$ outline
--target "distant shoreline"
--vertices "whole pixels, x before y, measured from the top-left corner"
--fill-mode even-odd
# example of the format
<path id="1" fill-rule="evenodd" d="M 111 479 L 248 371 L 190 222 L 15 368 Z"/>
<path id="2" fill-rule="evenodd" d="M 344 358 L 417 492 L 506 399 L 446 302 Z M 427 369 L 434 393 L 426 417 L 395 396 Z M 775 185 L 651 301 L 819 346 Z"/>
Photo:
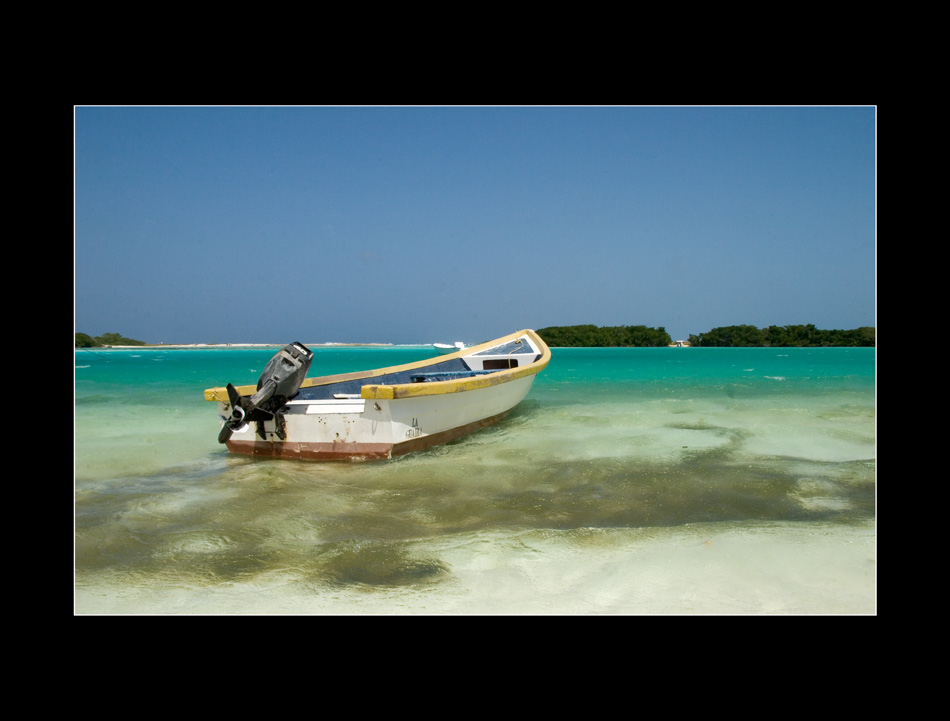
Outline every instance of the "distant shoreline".
<path id="1" fill-rule="evenodd" d="M 114 345 L 100 346 L 97 348 L 134 349 L 205 349 L 248 348 L 280 348 L 287 344 L 251 343 L 199 343 L 195 344 L 156 344 L 134 345 Z M 392 343 L 356 343 L 326 342 L 324 343 L 304 343 L 309 347 L 386 347 L 396 345 Z"/>

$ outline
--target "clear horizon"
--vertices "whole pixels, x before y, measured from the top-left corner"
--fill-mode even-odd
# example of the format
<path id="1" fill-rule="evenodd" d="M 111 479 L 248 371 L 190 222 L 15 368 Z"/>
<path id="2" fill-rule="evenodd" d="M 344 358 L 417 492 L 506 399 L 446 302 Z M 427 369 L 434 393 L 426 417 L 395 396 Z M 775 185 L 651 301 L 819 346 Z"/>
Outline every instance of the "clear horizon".
<path id="1" fill-rule="evenodd" d="M 388 343 L 479 342 L 525 328 L 578 325 L 664 327 L 674 341 L 727 325 L 812 325 L 827 330 L 876 326 L 876 107 L 845 107 L 76 107 L 75 120 L 75 330 L 95 336 L 113 332 L 151 344 L 245 343 L 279 345 L 306 337 L 326 343 Z"/>

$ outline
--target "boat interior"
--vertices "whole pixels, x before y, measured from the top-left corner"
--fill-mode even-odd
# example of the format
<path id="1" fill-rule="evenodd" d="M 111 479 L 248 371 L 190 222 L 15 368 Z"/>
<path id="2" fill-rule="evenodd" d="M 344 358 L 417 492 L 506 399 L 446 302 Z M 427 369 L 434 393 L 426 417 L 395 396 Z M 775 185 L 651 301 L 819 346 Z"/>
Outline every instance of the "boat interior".
<path id="1" fill-rule="evenodd" d="M 320 378 L 311 379 L 314 385 L 304 385 L 294 397 L 294 402 L 359 397 L 362 386 L 369 383 L 375 385 L 396 385 L 453 380 L 487 374 L 511 368 L 523 367 L 540 359 L 542 355 L 520 338 L 507 343 L 477 352 L 436 358 L 429 364 L 393 368 L 392 372 L 375 375 L 371 372 L 360 378 L 353 378 L 351 374 L 341 380 L 322 383 Z"/>

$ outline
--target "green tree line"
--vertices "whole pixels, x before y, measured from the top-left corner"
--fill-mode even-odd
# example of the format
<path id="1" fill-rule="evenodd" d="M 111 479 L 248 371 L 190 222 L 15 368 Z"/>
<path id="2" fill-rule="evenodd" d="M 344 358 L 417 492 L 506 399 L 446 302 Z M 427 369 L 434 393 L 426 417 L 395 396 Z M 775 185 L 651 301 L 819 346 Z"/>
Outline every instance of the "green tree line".
<path id="1" fill-rule="evenodd" d="M 819 330 L 812 324 L 805 325 L 771 326 L 762 329 L 751 325 L 742 325 L 718 327 L 699 335 L 690 334 L 688 339 L 691 346 L 705 347 L 874 347 L 876 343 L 875 327 L 863 327 L 851 330 Z M 589 325 L 555 326 L 539 329 L 538 333 L 550 347 L 662 347 L 670 345 L 672 340 L 663 327 L 628 326 L 601 327 Z"/>
<path id="2" fill-rule="evenodd" d="M 100 336 L 92 337 L 85 333 L 76 332 L 75 335 L 75 348 L 81 348 L 102 347 L 116 345 L 146 345 L 145 341 L 136 340 L 124 337 L 117 333 L 106 333 Z"/>
<path id="3" fill-rule="evenodd" d="M 850 330 L 819 330 L 813 323 L 805 325 L 770 326 L 761 329 L 751 325 L 745 325 L 718 327 L 699 335 L 689 335 L 691 345 L 703 347 L 748 347 L 752 346 L 775 347 L 876 347 L 876 329 L 872 327 L 862 327 Z"/>
<path id="4" fill-rule="evenodd" d="M 672 341 L 670 336 L 663 327 L 657 328 L 649 328 L 643 325 L 627 326 L 600 327 L 593 325 L 575 325 L 573 326 L 556 326 L 539 329 L 537 332 L 549 346 L 562 347 L 661 347 L 669 345 Z"/>

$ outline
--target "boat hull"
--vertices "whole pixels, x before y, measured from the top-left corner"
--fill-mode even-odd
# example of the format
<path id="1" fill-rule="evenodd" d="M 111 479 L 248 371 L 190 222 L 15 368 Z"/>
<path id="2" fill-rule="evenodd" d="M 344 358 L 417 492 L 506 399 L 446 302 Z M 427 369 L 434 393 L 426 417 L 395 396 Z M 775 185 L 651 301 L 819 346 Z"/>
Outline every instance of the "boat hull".
<path id="1" fill-rule="evenodd" d="M 285 440 L 279 440 L 275 421 L 263 422 L 264 439 L 251 424 L 241 433 L 234 433 L 226 444 L 230 452 L 248 455 L 313 460 L 362 460 L 391 458 L 455 440 L 503 420 L 528 393 L 535 376 L 531 375 L 500 385 L 467 391 L 462 394 L 444 394 L 401 399 L 359 399 L 354 401 L 290 402 L 284 417 Z"/>
<path id="2" fill-rule="evenodd" d="M 465 355 L 467 366 L 483 365 L 476 375 L 455 380 L 389 385 L 377 382 L 373 374 L 356 380 L 361 392 L 345 394 L 328 393 L 327 389 L 345 379 L 353 383 L 349 375 L 310 380 L 300 394 L 284 406 L 279 419 L 252 423 L 232 433 L 225 446 L 233 453 L 263 457 L 323 461 L 388 459 L 449 442 L 502 421 L 529 393 L 537 373 L 547 365 L 550 350 L 529 330 L 532 347 L 524 346 L 526 353 L 521 355 L 522 364 L 496 372 L 486 370 L 492 358 L 490 351 L 481 351 L 477 360 Z M 206 399 L 218 401 L 220 416 L 225 419 L 230 411 L 229 402 L 213 389 L 206 393 Z M 430 370 L 423 364 L 414 364 L 409 373 Z"/>

